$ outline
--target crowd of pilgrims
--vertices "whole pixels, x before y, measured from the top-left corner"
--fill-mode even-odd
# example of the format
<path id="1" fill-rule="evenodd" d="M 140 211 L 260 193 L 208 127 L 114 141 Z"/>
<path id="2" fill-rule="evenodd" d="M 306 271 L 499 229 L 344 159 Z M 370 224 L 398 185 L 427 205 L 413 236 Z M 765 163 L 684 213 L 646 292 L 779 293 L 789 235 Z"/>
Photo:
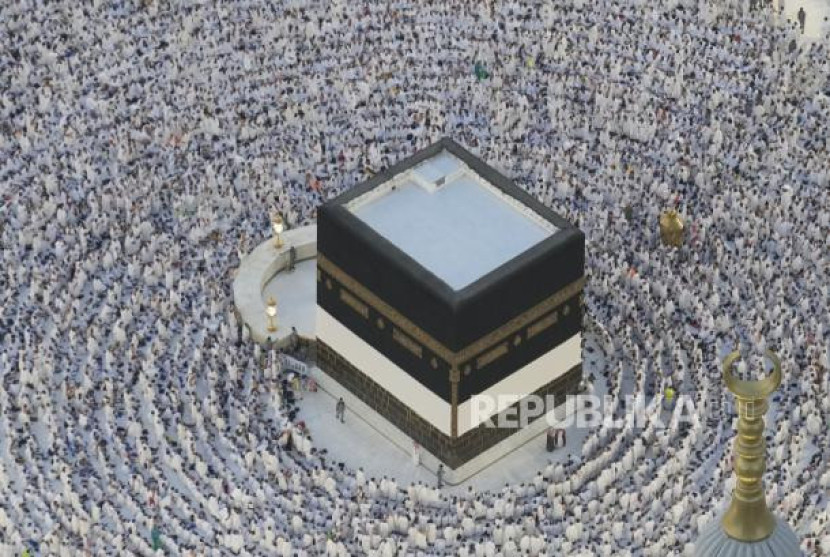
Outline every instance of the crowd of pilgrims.
<path id="1" fill-rule="evenodd" d="M 657 556 L 690 554 L 699 529 L 721 511 L 731 493 L 734 408 L 719 374 L 724 353 L 741 347 L 740 374 L 757 377 L 768 347 L 784 361 L 784 381 L 768 412 L 769 506 L 798 532 L 806 555 L 830 555 L 830 361 L 830 86 L 827 42 L 807 42 L 769 6 L 750 10 L 740 2 L 666 0 L 628 1 L 311 0 L 50 2 L 23 0 L 0 6 L 0 239 L 0 555 L 486 555 Z M 313 223 L 320 203 L 445 135 L 455 138 L 585 231 L 587 238 L 586 314 L 606 353 L 604 376 L 617 418 L 625 412 L 624 396 L 672 388 L 695 403 L 694 419 L 665 427 L 595 427 L 574 457 L 527 474 L 527 481 L 491 491 L 396 483 L 334 460 L 301 425 L 302 409 L 285 378 L 269 373 L 261 350 L 237 336 L 230 289 L 239 256 L 269 236 L 268 211 L 277 206 L 293 227 Z M 687 222 L 686 245 L 678 250 L 661 247 L 656 223 L 662 209 L 677 207 Z"/>

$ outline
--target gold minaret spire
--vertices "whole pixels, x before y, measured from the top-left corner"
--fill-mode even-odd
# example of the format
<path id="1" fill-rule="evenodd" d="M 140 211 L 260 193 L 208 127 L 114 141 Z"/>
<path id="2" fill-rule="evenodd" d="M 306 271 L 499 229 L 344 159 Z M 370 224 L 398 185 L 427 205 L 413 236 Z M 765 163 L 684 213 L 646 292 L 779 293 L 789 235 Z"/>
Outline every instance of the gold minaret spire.
<path id="1" fill-rule="evenodd" d="M 768 397 L 780 386 L 782 375 L 780 360 L 771 352 L 767 350 L 766 355 L 773 365 L 772 373 L 762 380 L 753 381 L 743 380 L 733 375 L 733 365 L 741 357 L 737 351 L 729 354 L 723 362 L 723 377 L 727 387 L 735 396 L 738 415 L 737 435 L 734 444 L 734 467 L 737 478 L 730 505 L 721 518 L 710 522 L 700 531 L 694 547 L 694 557 L 801 557 L 800 540 L 787 523 L 772 514 L 766 504 L 763 481 L 763 476 L 766 469 L 766 445 L 764 435 L 764 417 L 768 408 Z"/>
<path id="2" fill-rule="evenodd" d="M 773 352 L 765 351 L 773 366 L 773 372 L 762 380 L 749 381 L 736 378 L 733 373 L 733 365 L 741 356 L 736 350 L 727 356 L 723 364 L 723 377 L 727 387 L 736 397 L 738 417 L 737 436 L 734 443 L 734 468 L 737 480 L 730 505 L 721 522 L 724 532 L 733 539 L 745 542 L 754 542 L 764 540 L 772 534 L 776 526 L 776 519 L 767 506 L 764 492 L 763 477 L 766 467 L 766 444 L 764 436 L 764 416 L 768 409 L 768 396 L 780 386 L 782 377 L 780 360 Z"/>

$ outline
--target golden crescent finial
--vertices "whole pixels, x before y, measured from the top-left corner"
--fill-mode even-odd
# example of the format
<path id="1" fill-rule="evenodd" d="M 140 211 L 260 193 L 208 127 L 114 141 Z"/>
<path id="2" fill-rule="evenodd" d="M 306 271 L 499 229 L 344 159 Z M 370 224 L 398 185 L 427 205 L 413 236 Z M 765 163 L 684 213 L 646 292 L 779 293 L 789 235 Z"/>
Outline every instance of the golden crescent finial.
<path id="1" fill-rule="evenodd" d="M 766 444 L 764 436 L 764 416 L 768 408 L 767 398 L 780 384 L 782 379 L 780 359 L 768 349 L 765 354 L 773 363 L 773 372 L 765 378 L 755 381 L 739 380 L 733 373 L 733 364 L 741 357 L 738 351 L 730 353 L 725 359 L 723 365 L 723 378 L 728 388 L 737 398 L 736 410 L 738 414 L 737 435 L 734 444 L 734 467 L 737 480 L 730 505 L 721 521 L 724 532 L 733 539 L 745 542 L 756 542 L 768 538 L 775 528 L 776 519 L 767 507 L 763 486 L 763 478 L 766 467 Z"/>
<path id="2" fill-rule="evenodd" d="M 777 389 L 781 382 L 782 376 L 780 359 L 770 350 L 766 350 L 765 355 L 769 358 L 773 365 L 773 372 L 765 378 L 760 380 L 749 381 L 736 378 L 732 372 L 733 365 L 741 357 L 739 352 L 735 351 L 729 354 L 725 359 L 723 365 L 723 378 L 729 390 L 739 398 L 750 400 L 758 400 L 766 398 Z"/>

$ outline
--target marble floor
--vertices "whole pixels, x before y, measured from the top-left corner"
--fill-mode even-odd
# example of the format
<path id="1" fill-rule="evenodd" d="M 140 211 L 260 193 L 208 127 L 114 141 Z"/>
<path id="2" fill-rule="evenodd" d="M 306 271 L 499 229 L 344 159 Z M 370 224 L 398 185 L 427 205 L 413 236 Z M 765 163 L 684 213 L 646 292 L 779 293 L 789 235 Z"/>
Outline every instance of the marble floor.
<path id="1" fill-rule="evenodd" d="M 263 300 L 273 295 L 276 299 L 278 304 L 278 327 L 288 327 L 295 326 L 300 335 L 314 337 L 315 325 L 316 290 L 316 258 L 311 258 L 297 263 L 294 271 L 280 271 L 268 283 L 263 292 Z"/>
<path id="2" fill-rule="evenodd" d="M 326 448 L 332 460 L 345 462 L 352 469 L 362 467 L 368 477 L 382 478 L 384 475 L 395 478 L 399 485 L 421 481 L 434 485 L 435 477 L 428 469 L 413 464 L 411 454 L 398 446 L 356 415 L 346 411 L 346 424 L 340 424 L 335 417 L 335 398 L 319 389 L 316 393 L 305 393 L 300 405 L 299 419 L 304 420 L 310 430 L 315 447 Z M 514 484 L 532 480 L 537 471 L 544 469 L 549 462 L 561 462 L 571 455 L 581 454 L 582 443 L 589 430 L 577 427 L 575 419 L 573 424 L 567 428 L 567 446 L 551 452 L 545 451 L 545 435 L 539 435 L 520 447 L 460 484 L 445 487 L 446 493 L 462 493 L 471 485 L 477 490 L 498 490 L 507 483 Z M 600 373 L 605 361 L 602 354 L 591 336 L 586 336 L 586 346 L 591 349 L 586 355 L 584 363 L 586 374 L 593 372 L 598 378 L 594 386 L 596 396 L 605 395 L 606 387 Z"/>
<path id="3" fill-rule="evenodd" d="M 804 37 L 808 39 L 816 39 L 825 38 L 830 30 L 830 0 L 783 0 L 785 18 L 797 23 L 797 13 L 802 6 L 806 13 Z M 777 0 L 780 6 L 781 0 Z"/>

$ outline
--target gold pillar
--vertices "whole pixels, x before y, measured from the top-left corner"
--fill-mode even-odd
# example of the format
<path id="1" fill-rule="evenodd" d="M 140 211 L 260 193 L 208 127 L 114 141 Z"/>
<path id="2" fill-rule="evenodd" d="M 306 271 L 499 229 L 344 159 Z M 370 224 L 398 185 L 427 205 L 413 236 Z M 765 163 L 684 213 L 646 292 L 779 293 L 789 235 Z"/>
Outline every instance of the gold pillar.
<path id="1" fill-rule="evenodd" d="M 450 369 L 451 393 L 451 437 L 456 439 L 458 432 L 458 384 L 460 380 L 460 370 L 454 364 Z"/>
<path id="2" fill-rule="evenodd" d="M 732 371 L 734 363 L 741 357 L 737 351 L 727 356 L 723 364 L 723 377 L 727 387 L 736 397 L 738 417 L 737 436 L 734 443 L 734 468 L 737 479 L 730 506 L 722 519 L 722 527 L 729 537 L 744 542 L 761 541 L 771 535 L 776 525 L 776 520 L 766 504 L 763 482 L 763 476 L 766 469 L 766 444 L 764 436 L 764 416 L 768 408 L 768 396 L 780 386 L 782 376 L 780 361 L 770 350 L 765 353 L 773 365 L 773 372 L 764 379 L 756 381 L 737 380 Z"/>

